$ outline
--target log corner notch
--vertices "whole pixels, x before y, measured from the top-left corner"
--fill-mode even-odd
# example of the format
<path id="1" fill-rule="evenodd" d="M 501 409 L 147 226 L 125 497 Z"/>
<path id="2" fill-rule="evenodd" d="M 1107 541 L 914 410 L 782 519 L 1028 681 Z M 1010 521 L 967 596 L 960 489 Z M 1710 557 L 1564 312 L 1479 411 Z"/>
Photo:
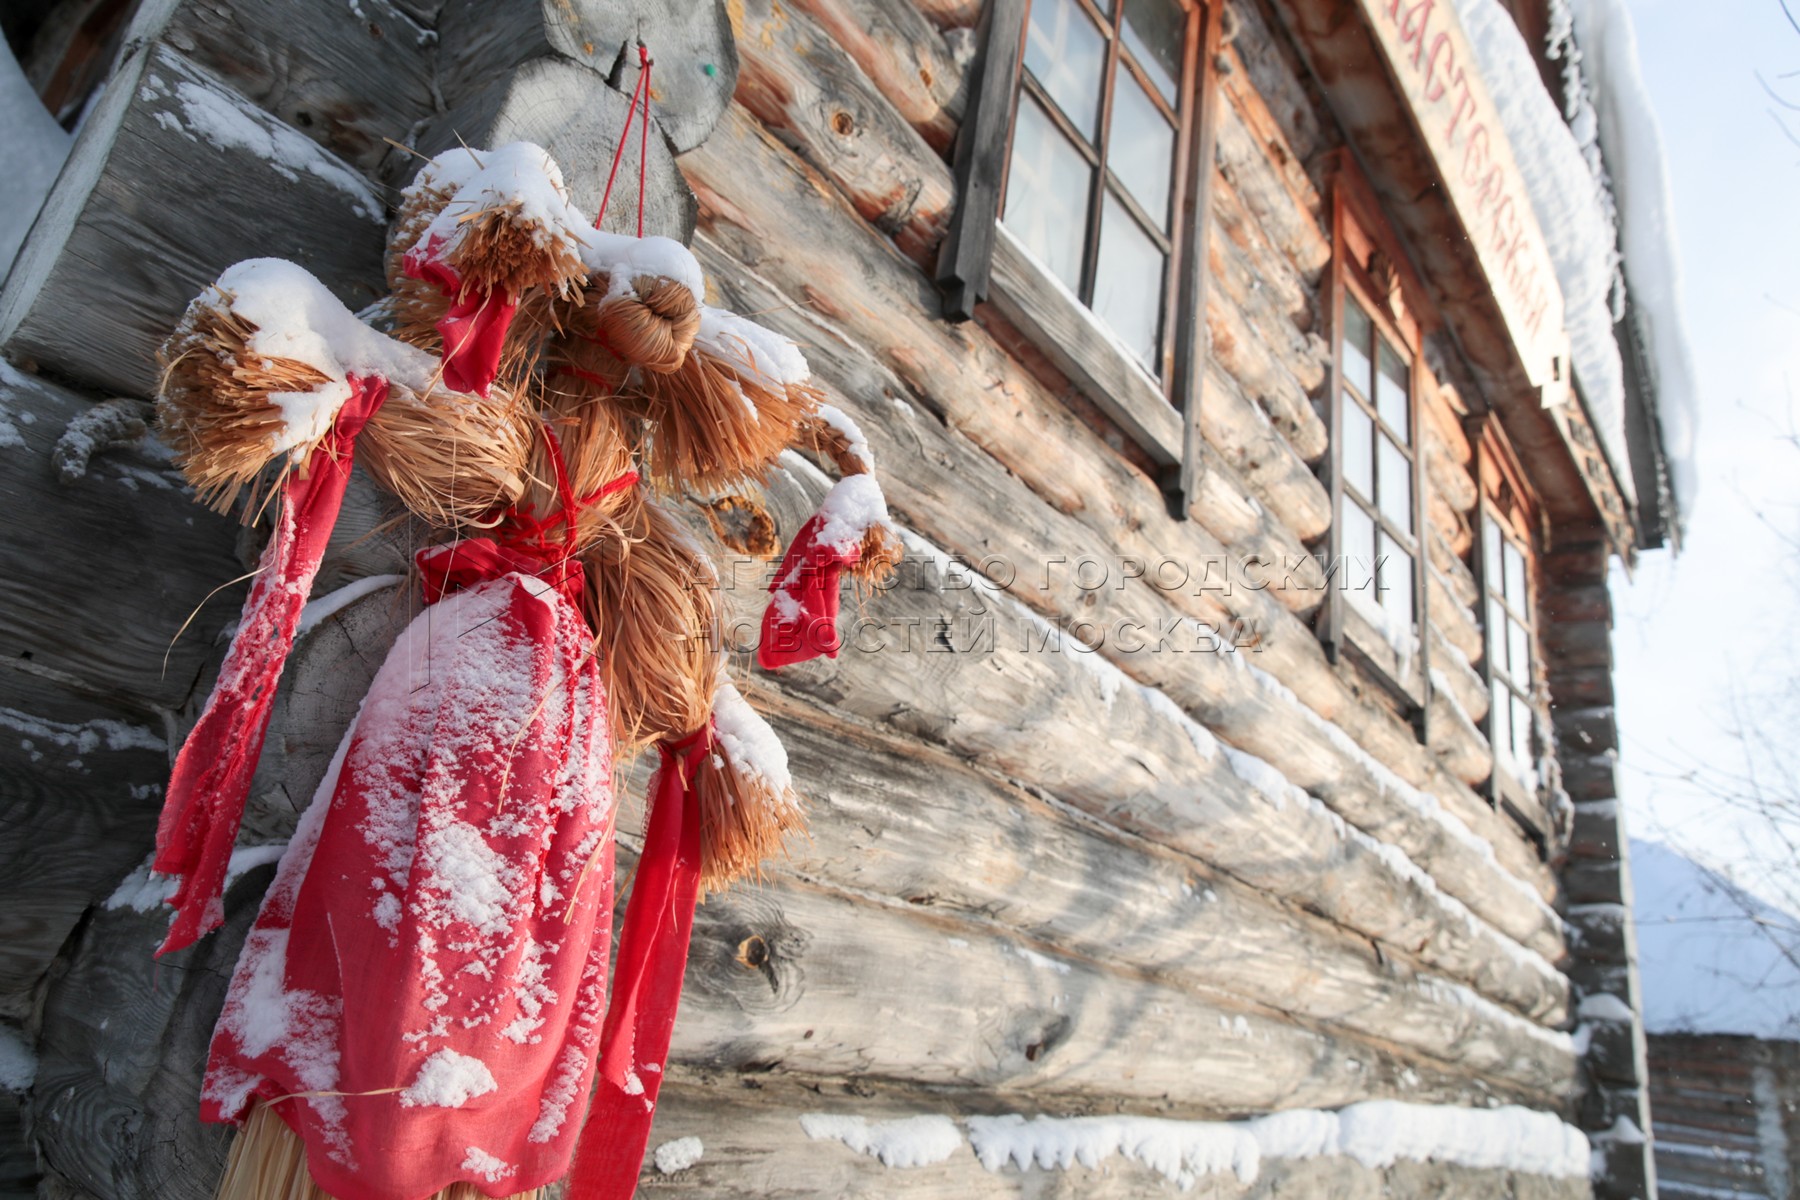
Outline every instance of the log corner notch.
<path id="1" fill-rule="evenodd" d="M 1569 902 L 1570 954 L 1567 973 L 1580 998 L 1576 1044 L 1582 1051 L 1586 1083 L 1578 1121 L 1595 1147 L 1597 1164 L 1593 1182 L 1595 1200 L 1622 1200 L 1656 1194 L 1650 1131 L 1650 1094 L 1642 1000 L 1633 925 L 1629 850 L 1616 773 L 1619 740 L 1610 668 L 1557 661 L 1551 663 L 1549 677 L 1558 754 L 1568 775 L 1588 781 L 1576 791 L 1574 826 L 1563 878 Z M 1612 531 L 1597 526 L 1571 534 L 1545 557 L 1547 587 L 1543 603 L 1547 637 L 1607 641 L 1613 614 L 1606 582 Z"/>

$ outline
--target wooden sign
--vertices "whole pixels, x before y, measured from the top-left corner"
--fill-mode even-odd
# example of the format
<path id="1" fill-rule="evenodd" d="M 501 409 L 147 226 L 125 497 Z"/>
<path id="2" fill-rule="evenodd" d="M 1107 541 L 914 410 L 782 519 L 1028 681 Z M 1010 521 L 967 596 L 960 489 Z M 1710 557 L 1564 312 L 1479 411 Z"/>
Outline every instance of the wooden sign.
<path id="1" fill-rule="evenodd" d="M 1536 387 L 1553 387 L 1567 378 L 1567 346 L 1562 295 L 1548 250 L 1494 102 L 1480 74 L 1478 60 L 1450 0 L 1358 0 L 1437 167 L 1452 204 L 1469 235 L 1527 375 Z"/>

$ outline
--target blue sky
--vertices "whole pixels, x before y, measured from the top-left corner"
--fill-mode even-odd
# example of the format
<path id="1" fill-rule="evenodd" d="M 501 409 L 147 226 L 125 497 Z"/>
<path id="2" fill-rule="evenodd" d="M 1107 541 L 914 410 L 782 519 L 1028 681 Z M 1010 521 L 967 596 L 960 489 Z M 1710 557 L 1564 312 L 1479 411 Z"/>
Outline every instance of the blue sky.
<path id="1" fill-rule="evenodd" d="M 1730 708 L 1733 691 L 1753 698 L 1786 682 L 1800 658 L 1791 647 L 1800 610 L 1800 564 L 1758 517 L 1759 510 L 1790 529 L 1800 527 L 1800 451 L 1780 439 L 1797 419 L 1793 396 L 1800 390 L 1800 218 L 1793 199 L 1800 188 L 1800 150 L 1778 128 L 1756 73 L 1800 104 L 1800 67 L 1800 38 L 1775 0 L 1630 0 L 1644 73 L 1665 142 L 1684 269 L 1684 298 L 1700 389 L 1699 489 L 1683 553 L 1645 555 L 1629 585 L 1617 579 L 1615 649 L 1628 817 L 1635 833 L 1662 838 L 1719 866 L 1742 865 L 1768 843 L 1675 777 L 1692 761 L 1732 768 L 1741 759 Z M 1800 112 L 1793 112 L 1789 124 L 1800 137 Z"/>

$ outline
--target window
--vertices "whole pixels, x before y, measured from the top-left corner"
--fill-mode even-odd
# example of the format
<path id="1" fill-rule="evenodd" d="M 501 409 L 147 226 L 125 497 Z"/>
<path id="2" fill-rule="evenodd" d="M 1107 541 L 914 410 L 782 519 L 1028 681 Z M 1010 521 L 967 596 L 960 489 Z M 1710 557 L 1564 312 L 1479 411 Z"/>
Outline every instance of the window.
<path id="1" fill-rule="evenodd" d="M 1334 585 L 1320 616 L 1320 633 L 1334 659 L 1347 650 L 1417 716 L 1426 708 L 1429 671 L 1423 660 L 1422 633 L 1426 626 L 1422 457 L 1419 453 L 1421 381 L 1428 378 L 1416 359 L 1421 332 L 1409 298 L 1422 294 L 1369 191 L 1347 159 L 1339 159 L 1332 170 L 1334 255 L 1331 285 L 1332 381 L 1324 403 L 1332 448 L 1322 466 L 1331 495 L 1334 518 L 1327 551 Z"/>
<path id="2" fill-rule="evenodd" d="M 1189 74 L 1189 13 L 1174 0 L 1039 0 L 1029 0 L 1021 76 L 1002 207 L 1002 224 L 1051 276 L 1103 322 L 1130 357 L 1158 380 L 1167 380 L 1173 350 L 1175 270 L 1182 231 L 1177 221 L 1186 183 L 1179 168 L 1192 92 L 1183 86 Z"/>
<path id="3" fill-rule="evenodd" d="M 935 268 L 948 320 L 980 319 L 1005 345 L 1018 345 L 1053 386 L 1073 388 L 1139 449 L 1179 515 L 1186 515 L 1200 475 L 1188 452 L 1199 443 L 1195 422 L 1205 368 L 1204 279 L 1214 147 L 1213 94 L 1223 20 L 1220 0 L 986 0 L 979 61 L 954 157 L 958 199 Z"/>
<path id="4" fill-rule="evenodd" d="M 1531 695 L 1535 677 L 1535 632 L 1530 595 L 1528 544 L 1484 502 L 1482 509 L 1482 577 L 1485 606 L 1486 648 L 1491 695 L 1488 723 L 1497 784 L 1503 774 L 1530 792 L 1536 792 L 1538 782 L 1534 751 Z"/>

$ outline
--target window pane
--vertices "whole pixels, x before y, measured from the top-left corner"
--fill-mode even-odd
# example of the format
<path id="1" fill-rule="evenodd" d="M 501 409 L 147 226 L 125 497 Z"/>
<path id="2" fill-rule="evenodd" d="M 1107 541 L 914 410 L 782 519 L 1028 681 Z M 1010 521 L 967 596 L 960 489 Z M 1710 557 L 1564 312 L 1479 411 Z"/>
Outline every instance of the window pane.
<path id="1" fill-rule="evenodd" d="M 1170 186 L 1175 147 L 1175 132 L 1130 72 L 1121 70 L 1117 76 L 1108 149 L 1108 165 L 1149 215 L 1167 232 L 1169 222 Z"/>
<path id="2" fill-rule="evenodd" d="M 1160 375 L 1160 335 L 1165 256 L 1109 190 L 1105 198 L 1094 295 L 1093 311 L 1110 326 L 1131 352 L 1153 375 Z"/>
<path id="3" fill-rule="evenodd" d="M 1485 557 L 1483 565 L 1487 587 L 1497 594 L 1503 593 L 1502 537 L 1497 523 L 1484 512 L 1482 518 Z"/>
<path id="4" fill-rule="evenodd" d="M 1355 388 L 1365 398 L 1373 399 L 1371 384 L 1372 368 L 1368 354 L 1374 328 L 1369 317 L 1353 297 L 1346 295 L 1344 299 L 1344 327 L 1341 345 L 1342 367 L 1345 381 Z"/>
<path id="5" fill-rule="evenodd" d="M 1379 437 L 1378 491 L 1381 512 L 1395 525 L 1409 534 L 1413 533 L 1411 465 L 1400 448 L 1383 432 Z"/>
<path id="6" fill-rule="evenodd" d="M 1521 768 L 1520 775 L 1529 775 L 1533 760 L 1531 742 L 1532 721 L 1529 707 L 1522 699 L 1512 695 L 1511 700 L 1512 716 L 1511 720 L 1512 752 L 1513 761 Z"/>
<path id="7" fill-rule="evenodd" d="M 1105 53 L 1104 38 L 1074 0 L 1032 0 L 1024 64 L 1079 131 L 1093 141 L 1097 123 Z"/>
<path id="8" fill-rule="evenodd" d="M 1342 461 L 1345 480 L 1362 499 L 1374 501 L 1374 464 L 1373 421 L 1354 399 L 1346 394 L 1342 401 Z"/>
<path id="9" fill-rule="evenodd" d="M 1146 74 L 1172 107 L 1177 106 L 1185 18 L 1180 6 L 1170 0 L 1124 0 L 1123 41 Z"/>
<path id="10" fill-rule="evenodd" d="M 1487 601 L 1487 618 L 1488 652 L 1491 673 L 1497 678 L 1510 675 L 1505 632 L 1507 619 L 1499 601 L 1491 597 Z"/>
<path id="11" fill-rule="evenodd" d="M 1376 382 L 1376 397 L 1378 413 L 1383 421 L 1399 436 L 1404 444 L 1410 444 L 1409 406 L 1407 365 L 1391 347 L 1385 338 L 1379 338 L 1379 377 Z"/>
<path id="12" fill-rule="evenodd" d="M 1508 620 L 1507 625 L 1509 650 L 1508 655 L 1513 679 L 1519 687 L 1528 689 L 1532 686 L 1530 661 L 1529 640 L 1526 630 L 1515 621 Z"/>
<path id="13" fill-rule="evenodd" d="M 1382 533 L 1378 554 L 1384 558 L 1380 569 L 1381 583 L 1381 605 L 1384 612 L 1387 633 L 1390 640 L 1408 644 L 1413 637 L 1414 611 L 1414 597 L 1413 558 L 1396 542 Z"/>
<path id="14" fill-rule="evenodd" d="M 1088 191 L 1093 170 L 1029 95 L 1020 95 L 1003 220 L 1033 254 L 1074 292 L 1079 286 Z"/>
<path id="15" fill-rule="evenodd" d="M 1503 546 L 1504 561 L 1505 595 L 1514 608 L 1524 613 L 1528 611 L 1525 564 L 1523 555 L 1512 542 L 1508 541 Z"/>
<path id="16" fill-rule="evenodd" d="M 1490 708 L 1492 720 L 1491 747 L 1497 758 L 1506 759 L 1511 757 L 1510 706 L 1511 694 L 1499 680 L 1495 679 L 1491 683 L 1492 694 Z"/>
<path id="17" fill-rule="evenodd" d="M 1354 501 L 1346 501 L 1342 507 L 1341 520 L 1341 561 L 1337 565 L 1341 587 L 1346 589 L 1351 600 L 1359 605 L 1372 620 L 1379 620 L 1379 609 L 1373 577 L 1375 557 L 1375 526 L 1371 517 Z"/>

